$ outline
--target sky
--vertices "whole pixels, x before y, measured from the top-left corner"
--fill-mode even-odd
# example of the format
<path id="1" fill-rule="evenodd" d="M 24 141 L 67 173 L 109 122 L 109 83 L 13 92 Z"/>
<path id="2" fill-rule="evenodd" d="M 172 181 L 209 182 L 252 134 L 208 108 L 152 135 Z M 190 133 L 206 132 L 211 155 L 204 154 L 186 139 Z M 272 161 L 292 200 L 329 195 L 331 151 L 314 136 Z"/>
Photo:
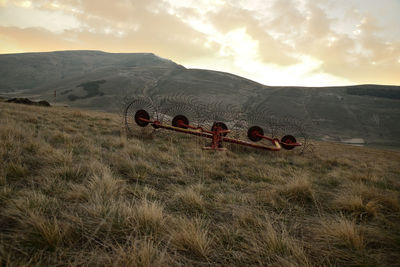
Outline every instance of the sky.
<path id="1" fill-rule="evenodd" d="M 189 68 L 198 68 L 229 72 L 270 86 L 334 86 L 360 84 L 385 84 L 400 85 L 400 0 L 213 0 L 27 0 L 0 0 L 0 54 L 65 50 L 96 50 L 127 53 L 150 52 Z"/>

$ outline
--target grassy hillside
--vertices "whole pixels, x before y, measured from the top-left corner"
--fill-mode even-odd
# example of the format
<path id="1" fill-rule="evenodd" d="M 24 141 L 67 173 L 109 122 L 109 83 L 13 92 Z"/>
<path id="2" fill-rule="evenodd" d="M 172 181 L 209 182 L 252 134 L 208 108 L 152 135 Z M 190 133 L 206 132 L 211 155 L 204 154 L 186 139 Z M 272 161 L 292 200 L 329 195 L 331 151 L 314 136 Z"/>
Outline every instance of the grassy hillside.
<path id="1" fill-rule="evenodd" d="M 300 155 L 294 151 L 282 151 L 277 153 L 230 147 L 228 151 L 215 153 L 201 150 L 203 139 L 162 132 L 151 133 L 150 129 L 139 129 L 129 138 L 124 134 L 120 117 L 112 114 L 64 108 L 27 106 L 0 102 L 0 262 L 2 266 L 25 265 L 69 265 L 134 266 L 199 265 L 243 266 L 247 265 L 314 266 L 354 265 L 363 266 L 392 266 L 400 263 L 400 153 L 317 142 L 314 154 Z"/>
<path id="2" fill-rule="evenodd" d="M 53 104 L 113 112 L 120 111 L 124 99 L 140 94 L 151 96 L 167 96 L 182 94 L 195 97 L 204 103 L 223 101 L 225 105 L 237 105 L 244 113 L 261 114 L 283 118 L 292 116 L 310 126 L 307 133 L 320 140 L 329 140 L 342 141 L 355 138 L 362 139 L 366 145 L 400 147 L 400 107 L 399 103 L 400 86 L 368 85 L 314 88 L 302 87 L 282 87 L 266 86 L 233 74 L 208 70 L 188 69 L 173 62 L 150 53 L 107 53 L 99 51 L 55 51 L 57 52 L 39 53 L 5 54 L 0 55 L 0 96 L 11 97 L 26 97 L 36 100 L 45 100 Z"/>
<path id="3" fill-rule="evenodd" d="M 159 57 L 150 53 L 107 53 L 99 51 L 55 51 L 57 52 L 39 53 L 5 54 L 0 56 L 0 93 L 12 96 L 24 96 L 43 99 L 76 107 L 81 107 L 111 111 L 120 109 L 118 99 L 149 86 L 163 75 L 179 67 L 176 63 Z M 93 86 L 96 81 L 105 81 L 98 85 L 99 92 L 93 90 Z M 53 97 L 56 91 L 56 98 Z"/>

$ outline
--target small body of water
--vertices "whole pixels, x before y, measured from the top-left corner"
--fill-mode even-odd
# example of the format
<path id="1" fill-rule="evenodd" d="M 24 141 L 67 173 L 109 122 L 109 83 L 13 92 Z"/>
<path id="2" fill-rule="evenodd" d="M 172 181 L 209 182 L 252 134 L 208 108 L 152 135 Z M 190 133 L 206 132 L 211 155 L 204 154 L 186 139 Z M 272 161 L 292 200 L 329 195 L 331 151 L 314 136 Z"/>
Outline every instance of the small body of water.
<path id="1" fill-rule="evenodd" d="M 400 145 L 387 144 L 383 143 L 366 143 L 362 144 L 356 143 L 352 143 L 336 141 L 333 141 L 333 143 L 337 143 L 344 144 L 352 146 L 360 147 L 373 148 L 377 149 L 394 151 L 396 152 L 400 152 Z M 330 142 L 332 142 L 331 140 Z"/>
<path id="2" fill-rule="evenodd" d="M 380 149 L 393 151 L 400 152 L 400 143 L 373 143 L 367 142 L 362 138 L 356 138 L 342 139 L 336 138 L 329 136 L 325 136 L 320 140 L 328 142 L 344 144 L 354 146 L 360 147 L 364 147 Z"/>
<path id="3" fill-rule="evenodd" d="M 365 143 L 364 139 L 362 138 L 353 138 L 349 139 L 344 139 L 339 142 L 350 144 L 359 145 L 364 145 Z"/>

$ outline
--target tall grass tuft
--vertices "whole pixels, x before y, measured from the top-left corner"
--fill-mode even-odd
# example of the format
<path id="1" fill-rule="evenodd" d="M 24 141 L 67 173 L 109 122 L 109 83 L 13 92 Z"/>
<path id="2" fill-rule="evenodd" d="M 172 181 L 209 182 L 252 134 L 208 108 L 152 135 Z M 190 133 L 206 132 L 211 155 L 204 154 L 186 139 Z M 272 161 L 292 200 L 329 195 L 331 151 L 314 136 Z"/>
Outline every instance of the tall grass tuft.
<path id="1" fill-rule="evenodd" d="M 180 218 L 175 221 L 175 226 L 170 235 L 171 241 L 178 251 L 180 251 L 193 254 L 199 257 L 207 258 L 211 251 L 212 239 L 209 232 L 207 228 L 207 223 L 203 219 L 199 218 L 190 219 L 188 218 Z"/>

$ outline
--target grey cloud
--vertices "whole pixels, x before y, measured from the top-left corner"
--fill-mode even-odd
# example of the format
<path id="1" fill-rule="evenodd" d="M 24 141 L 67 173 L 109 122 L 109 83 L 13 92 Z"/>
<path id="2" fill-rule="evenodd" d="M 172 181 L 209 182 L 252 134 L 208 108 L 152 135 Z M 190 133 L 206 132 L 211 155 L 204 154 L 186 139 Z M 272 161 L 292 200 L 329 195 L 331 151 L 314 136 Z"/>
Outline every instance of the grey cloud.
<path id="1" fill-rule="evenodd" d="M 170 58 L 178 62 L 185 62 L 193 58 L 215 54 L 219 48 L 215 46 L 208 47 L 204 45 L 207 41 L 207 36 L 193 29 L 177 17 L 167 12 L 168 4 L 154 0 L 139 0 L 131 1 L 125 0 L 117 2 L 90 0 L 81 1 L 69 0 L 59 0 L 58 4 L 68 6 L 63 11 L 68 14 L 76 17 L 83 26 L 79 29 L 66 31 L 61 34 L 55 34 L 42 29 L 3 29 L 1 35 L 13 39 L 24 51 L 42 51 L 47 47 L 52 50 L 63 49 L 96 49 L 110 51 L 122 51 L 126 52 L 139 51 L 154 52 L 161 56 Z M 35 2 L 36 8 L 50 9 L 46 1 Z M 120 36 L 114 33 L 118 31 L 125 32 Z M 106 34 L 105 29 L 110 29 L 112 34 Z M 44 46 L 38 44 L 42 42 L 47 42 Z M 39 36 L 42 41 L 36 41 Z M 34 40 L 28 42 L 28 37 Z"/>
<path id="2" fill-rule="evenodd" d="M 94 49 L 127 52 L 134 51 L 153 52 L 179 62 L 188 62 L 193 59 L 205 57 L 212 58 L 219 50 L 219 45 L 214 43 L 209 48 L 203 45 L 209 40 L 207 35 L 197 31 L 183 21 L 188 18 L 197 18 L 205 20 L 210 23 L 222 34 L 244 27 L 248 35 L 259 42 L 259 57 L 263 62 L 286 66 L 298 63 L 298 55 L 305 55 L 319 59 L 323 63 L 316 71 L 331 74 L 361 83 L 371 82 L 382 83 L 399 83 L 400 65 L 398 61 L 400 56 L 400 40 L 386 42 L 380 34 L 382 29 L 372 14 L 359 12 L 352 20 L 358 20 L 360 35 L 355 35 L 336 31 L 332 26 L 336 21 L 329 16 L 329 8 L 333 1 L 319 1 L 303 0 L 300 6 L 300 0 L 274 0 L 264 11 L 247 9 L 240 5 L 226 3 L 214 12 L 209 12 L 203 18 L 196 9 L 188 7 L 174 9 L 178 16 L 168 13 L 170 5 L 164 1 L 152 0 L 125 0 L 112 2 L 103 0 L 60 0 L 55 2 L 69 7 L 64 12 L 77 18 L 84 27 L 79 29 L 66 31 L 60 34 L 55 34 L 42 29 L 22 29 L 6 27 L 0 28 L 0 36 L 13 41 L 24 51 L 35 51 L 66 49 Z M 51 9 L 46 0 L 34 1 L 36 8 Z M 353 8 L 349 4 L 348 8 L 343 7 L 344 17 L 354 15 Z M 116 31 L 122 31 L 126 34 L 121 36 L 104 33 L 106 28 Z"/>
<path id="3" fill-rule="evenodd" d="M 275 2 L 272 6 L 272 19 L 265 17 L 263 26 L 255 19 L 251 12 L 232 6 L 223 10 L 212 18 L 213 23 L 223 32 L 227 32 L 235 28 L 244 27 L 253 38 L 260 41 L 260 58 L 266 63 L 273 63 L 282 65 L 295 63 L 284 60 L 290 58 L 290 54 L 307 55 L 322 61 L 321 68 L 314 71 L 318 72 L 324 72 L 351 80 L 360 83 L 370 82 L 381 83 L 399 83 L 400 65 L 398 61 L 400 56 L 400 47 L 399 42 L 386 43 L 378 34 L 381 29 L 372 15 L 360 14 L 360 26 L 361 34 L 354 36 L 334 31 L 332 26 L 334 19 L 330 18 L 326 6 L 320 5 L 313 1 L 305 1 L 304 10 L 297 8 L 296 1 L 286 0 Z M 278 40 L 270 38 L 267 29 L 271 29 L 280 36 Z M 294 44 L 294 48 L 286 46 L 283 42 L 287 39 Z"/>

